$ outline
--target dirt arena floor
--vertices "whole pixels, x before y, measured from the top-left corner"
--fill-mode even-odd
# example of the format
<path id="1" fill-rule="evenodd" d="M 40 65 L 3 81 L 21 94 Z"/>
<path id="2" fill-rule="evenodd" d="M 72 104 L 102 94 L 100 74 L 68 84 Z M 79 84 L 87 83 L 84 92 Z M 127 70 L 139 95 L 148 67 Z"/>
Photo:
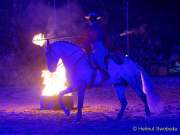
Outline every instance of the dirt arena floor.
<path id="1" fill-rule="evenodd" d="M 70 117 L 65 116 L 62 111 L 44 110 L 39 110 L 39 105 L 40 89 L 36 88 L 24 88 L 4 87 L 0 88 L 0 135 L 129 135 L 133 134 L 162 135 L 180 135 L 180 77 L 153 77 L 152 79 L 156 90 L 159 94 L 162 102 L 164 103 L 163 110 L 160 114 L 153 113 L 150 119 L 145 119 L 144 115 L 144 111 L 143 104 L 132 89 L 128 87 L 126 92 L 126 96 L 128 100 L 128 106 L 124 115 L 124 118 L 120 121 L 115 120 L 119 107 L 119 102 L 115 93 L 112 88 L 100 88 L 92 89 L 86 93 L 84 109 L 83 110 L 83 117 L 82 121 L 78 124 L 73 122 L 75 115 L 76 110 L 72 110 Z"/>

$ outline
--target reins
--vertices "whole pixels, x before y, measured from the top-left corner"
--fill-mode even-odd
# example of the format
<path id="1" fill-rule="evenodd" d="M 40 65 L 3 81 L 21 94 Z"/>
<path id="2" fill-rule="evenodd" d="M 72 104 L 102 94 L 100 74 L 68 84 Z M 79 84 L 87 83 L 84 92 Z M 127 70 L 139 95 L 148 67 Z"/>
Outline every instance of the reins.
<path id="1" fill-rule="evenodd" d="M 72 53 L 65 57 L 73 57 L 73 55 L 75 55 L 80 52 L 82 51 L 82 53 L 79 57 L 74 63 L 73 61 L 73 67 L 75 67 L 81 59 L 85 56 L 87 55 L 85 54 L 84 54 L 82 49 L 80 47 L 76 46 L 71 43 L 69 44 L 72 46 L 74 46 L 78 48 L 80 50 L 76 50 L 72 52 Z M 50 51 L 54 54 L 52 55 L 56 55 L 54 56 L 57 57 L 56 52 L 50 48 L 51 50 Z M 47 46 L 51 45 L 49 44 L 49 40 L 47 40 Z M 58 41 L 61 42 L 66 42 L 64 41 Z M 59 64 L 62 65 L 62 63 Z M 59 65 L 58 63 L 57 67 Z M 68 43 L 68 42 L 67 41 L 67 43 Z"/>

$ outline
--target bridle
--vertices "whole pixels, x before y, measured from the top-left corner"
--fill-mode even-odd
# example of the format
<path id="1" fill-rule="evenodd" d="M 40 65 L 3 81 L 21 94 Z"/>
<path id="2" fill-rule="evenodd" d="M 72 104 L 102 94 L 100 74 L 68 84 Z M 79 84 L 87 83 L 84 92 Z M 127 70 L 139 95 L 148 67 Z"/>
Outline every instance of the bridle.
<path id="1" fill-rule="evenodd" d="M 47 45 L 45 47 L 49 49 L 51 49 L 46 51 L 50 51 L 54 58 L 56 58 L 56 59 L 60 57 L 56 55 L 58 54 L 52 49 L 51 48 L 49 43 L 47 40 Z M 83 59 L 81 58 L 85 58 L 83 57 L 87 55 L 85 53 L 81 53 L 83 54 L 79 56 L 80 57 L 76 59 L 75 62 L 74 61 L 72 66 L 75 67 L 77 66 L 75 65 L 79 64 L 77 63 Z M 73 55 L 75 55 L 81 51 L 83 50 L 76 50 L 72 52 L 65 57 L 73 57 Z M 63 63 L 59 63 L 59 64 L 56 65 L 58 66 L 63 66 Z"/>

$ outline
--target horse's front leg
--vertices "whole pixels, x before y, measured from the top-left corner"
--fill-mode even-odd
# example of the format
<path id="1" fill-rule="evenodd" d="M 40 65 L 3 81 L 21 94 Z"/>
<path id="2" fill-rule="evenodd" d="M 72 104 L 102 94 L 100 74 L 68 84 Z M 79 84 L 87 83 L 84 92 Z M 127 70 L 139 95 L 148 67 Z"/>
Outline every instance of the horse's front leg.
<path id="1" fill-rule="evenodd" d="M 64 112 L 68 117 L 70 114 L 70 112 L 65 106 L 62 99 L 65 94 L 70 93 L 71 93 L 73 89 L 71 88 L 73 87 L 69 87 L 60 93 L 58 99 L 59 97 L 59 103 L 60 107 Z"/>
<path id="2" fill-rule="evenodd" d="M 78 93 L 78 101 L 77 110 L 78 108 L 77 112 L 75 122 L 79 122 L 81 120 L 82 116 L 82 110 L 84 101 L 85 91 L 85 86 L 80 86 L 82 87 L 79 87 L 78 91 L 77 89 Z"/>

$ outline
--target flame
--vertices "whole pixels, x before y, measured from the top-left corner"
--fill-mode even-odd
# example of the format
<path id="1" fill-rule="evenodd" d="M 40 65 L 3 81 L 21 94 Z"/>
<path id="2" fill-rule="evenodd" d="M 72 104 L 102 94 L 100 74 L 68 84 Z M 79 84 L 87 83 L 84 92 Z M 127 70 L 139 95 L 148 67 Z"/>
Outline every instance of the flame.
<path id="1" fill-rule="evenodd" d="M 67 88 L 67 83 L 65 67 L 64 66 L 61 59 L 58 62 L 57 67 L 55 71 L 55 72 L 52 73 L 47 70 L 42 70 L 42 72 L 41 76 L 43 79 L 43 83 L 44 87 L 42 91 L 42 96 L 57 96 L 59 93 Z M 34 36 L 32 41 L 34 44 L 39 46 L 42 47 L 44 46 L 46 42 L 44 34 L 40 33 Z M 69 93 L 71 94 L 66 94 L 66 96 L 70 96 L 73 94 Z"/>
<path id="2" fill-rule="evenodd" d="M 52 73 L 47 70 L 43 70 L 42 73 L 43 82 L 44 88 L 42 92 L 42 96 L 55 96 L 59 94 L 59 93 L 67 88 L 67 84 L 66 73 L 65 68 L 63 64 L 61 58 L 58 63 L 58 65 L 55 72 Z"/>
<path id="3" fill-rule="evenodd" d="M 46 42 L 45 37 L 45 35 L 41 33 L 38 34 L 33 37 L 32 43 L 34 43 L 34 44 L 39 46 L 42 47 L 43 47 Z"/>

